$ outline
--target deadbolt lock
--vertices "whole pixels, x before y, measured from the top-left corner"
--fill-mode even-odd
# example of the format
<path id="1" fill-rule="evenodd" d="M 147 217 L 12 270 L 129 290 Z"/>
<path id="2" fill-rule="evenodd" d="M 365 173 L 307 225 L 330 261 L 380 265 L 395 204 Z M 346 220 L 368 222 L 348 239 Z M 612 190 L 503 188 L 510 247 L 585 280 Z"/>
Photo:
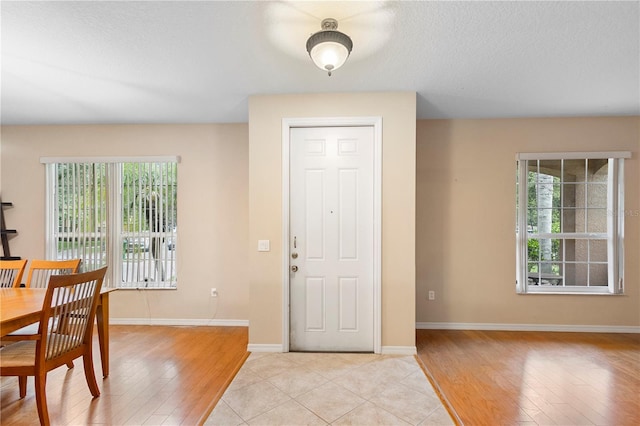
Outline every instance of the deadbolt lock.
<path id="1" fill-rule="evenodd" d="M 298 253 L 294 252 L 291 254 L 291 256 L 293 259 L 297 259 L 298 257 Z"/>

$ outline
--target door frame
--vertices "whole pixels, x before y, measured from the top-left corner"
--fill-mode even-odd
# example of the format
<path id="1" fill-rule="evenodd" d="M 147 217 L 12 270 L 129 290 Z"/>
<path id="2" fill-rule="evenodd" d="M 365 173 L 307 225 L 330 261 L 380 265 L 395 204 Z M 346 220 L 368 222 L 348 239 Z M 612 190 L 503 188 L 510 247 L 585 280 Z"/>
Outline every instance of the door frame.
<path id="1" fill-rule="evenodd" d="M 381 264 L 382 208 L 381 204 L 382 188 L 382 117 L 370 116 L 363 117 L 326 117 L 282 118 L 282 279 L 282 352 L 289 352 L 290 342 L 290 287 L 289 270 L 290 236 L 289 232 L 290 222 L 289 212 L 290 206 L 290 128 L 372 126 L 374 131 L 374 159 L 373 172 L 374 184 L 373 239 L 374 243 L 373 264 L 373 327 L 374 353 L 381 354 L 381 333 L 382 329 L 381 312 Z"/>

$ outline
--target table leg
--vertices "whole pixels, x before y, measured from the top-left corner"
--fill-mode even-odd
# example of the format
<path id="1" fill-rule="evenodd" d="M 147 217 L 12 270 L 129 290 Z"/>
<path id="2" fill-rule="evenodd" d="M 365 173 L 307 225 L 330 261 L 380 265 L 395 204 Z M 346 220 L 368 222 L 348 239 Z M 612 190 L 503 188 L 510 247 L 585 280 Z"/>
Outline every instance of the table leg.
<path id="1" fill-rule="evenodd" d="M 98 337 L 100 350 L 103 378 L 107 377 L 109 373 L 109 292 L 100 294 L 101 303 L 98 305 L 96 313 L 97 323 Z"/>

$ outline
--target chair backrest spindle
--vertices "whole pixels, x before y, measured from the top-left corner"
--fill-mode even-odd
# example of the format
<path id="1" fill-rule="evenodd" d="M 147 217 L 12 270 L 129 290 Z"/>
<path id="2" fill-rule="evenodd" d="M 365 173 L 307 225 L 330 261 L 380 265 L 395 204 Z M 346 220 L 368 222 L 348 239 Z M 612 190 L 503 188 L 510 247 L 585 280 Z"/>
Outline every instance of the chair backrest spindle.
<path id="1" fill-rule="evenodd" d="M 72 259 L 70 260 L 56 260 L 52 261 L 48 260 L 32 260 L 30 264 L 29 270 L 26 282 L 26 287 L 39 288 L 46 288 L 51 276 L 58 275 L 65 275 L 77 273 L 80 267 L 81 259 Z"/>
<path id="2" fill-rule="evenodd" d="M 18 287 L 20 285 L 27 261 L 25 260 L 0 260 L 0 288 Z"/>
<path id="3" fill-rule="evenodd" d="M 46 332 L 39 330 L 42 337 L 41 344 L 45 345 L 43 356 L 45 361 L 56 358 L 90 343 L 98 299 L 107 267 L 98 270 L 79 274 L 63 275 L 52 275 L 49 281 L 40 327 L 48 327 L 47 324 L 55 324 L 55 327 Z"/>

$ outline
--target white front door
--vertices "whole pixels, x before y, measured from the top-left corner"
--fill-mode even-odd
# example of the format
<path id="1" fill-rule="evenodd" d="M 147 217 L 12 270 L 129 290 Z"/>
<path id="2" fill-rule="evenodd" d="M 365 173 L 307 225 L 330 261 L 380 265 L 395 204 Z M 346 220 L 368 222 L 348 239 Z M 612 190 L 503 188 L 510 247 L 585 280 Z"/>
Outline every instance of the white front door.
<path id="1" fill-rule="evenodd" d="M 349 127 L 290 128 L 290 284 L 290 351 L 344 351 L 373 352 L 374 346 L 374 126 Z"/>

